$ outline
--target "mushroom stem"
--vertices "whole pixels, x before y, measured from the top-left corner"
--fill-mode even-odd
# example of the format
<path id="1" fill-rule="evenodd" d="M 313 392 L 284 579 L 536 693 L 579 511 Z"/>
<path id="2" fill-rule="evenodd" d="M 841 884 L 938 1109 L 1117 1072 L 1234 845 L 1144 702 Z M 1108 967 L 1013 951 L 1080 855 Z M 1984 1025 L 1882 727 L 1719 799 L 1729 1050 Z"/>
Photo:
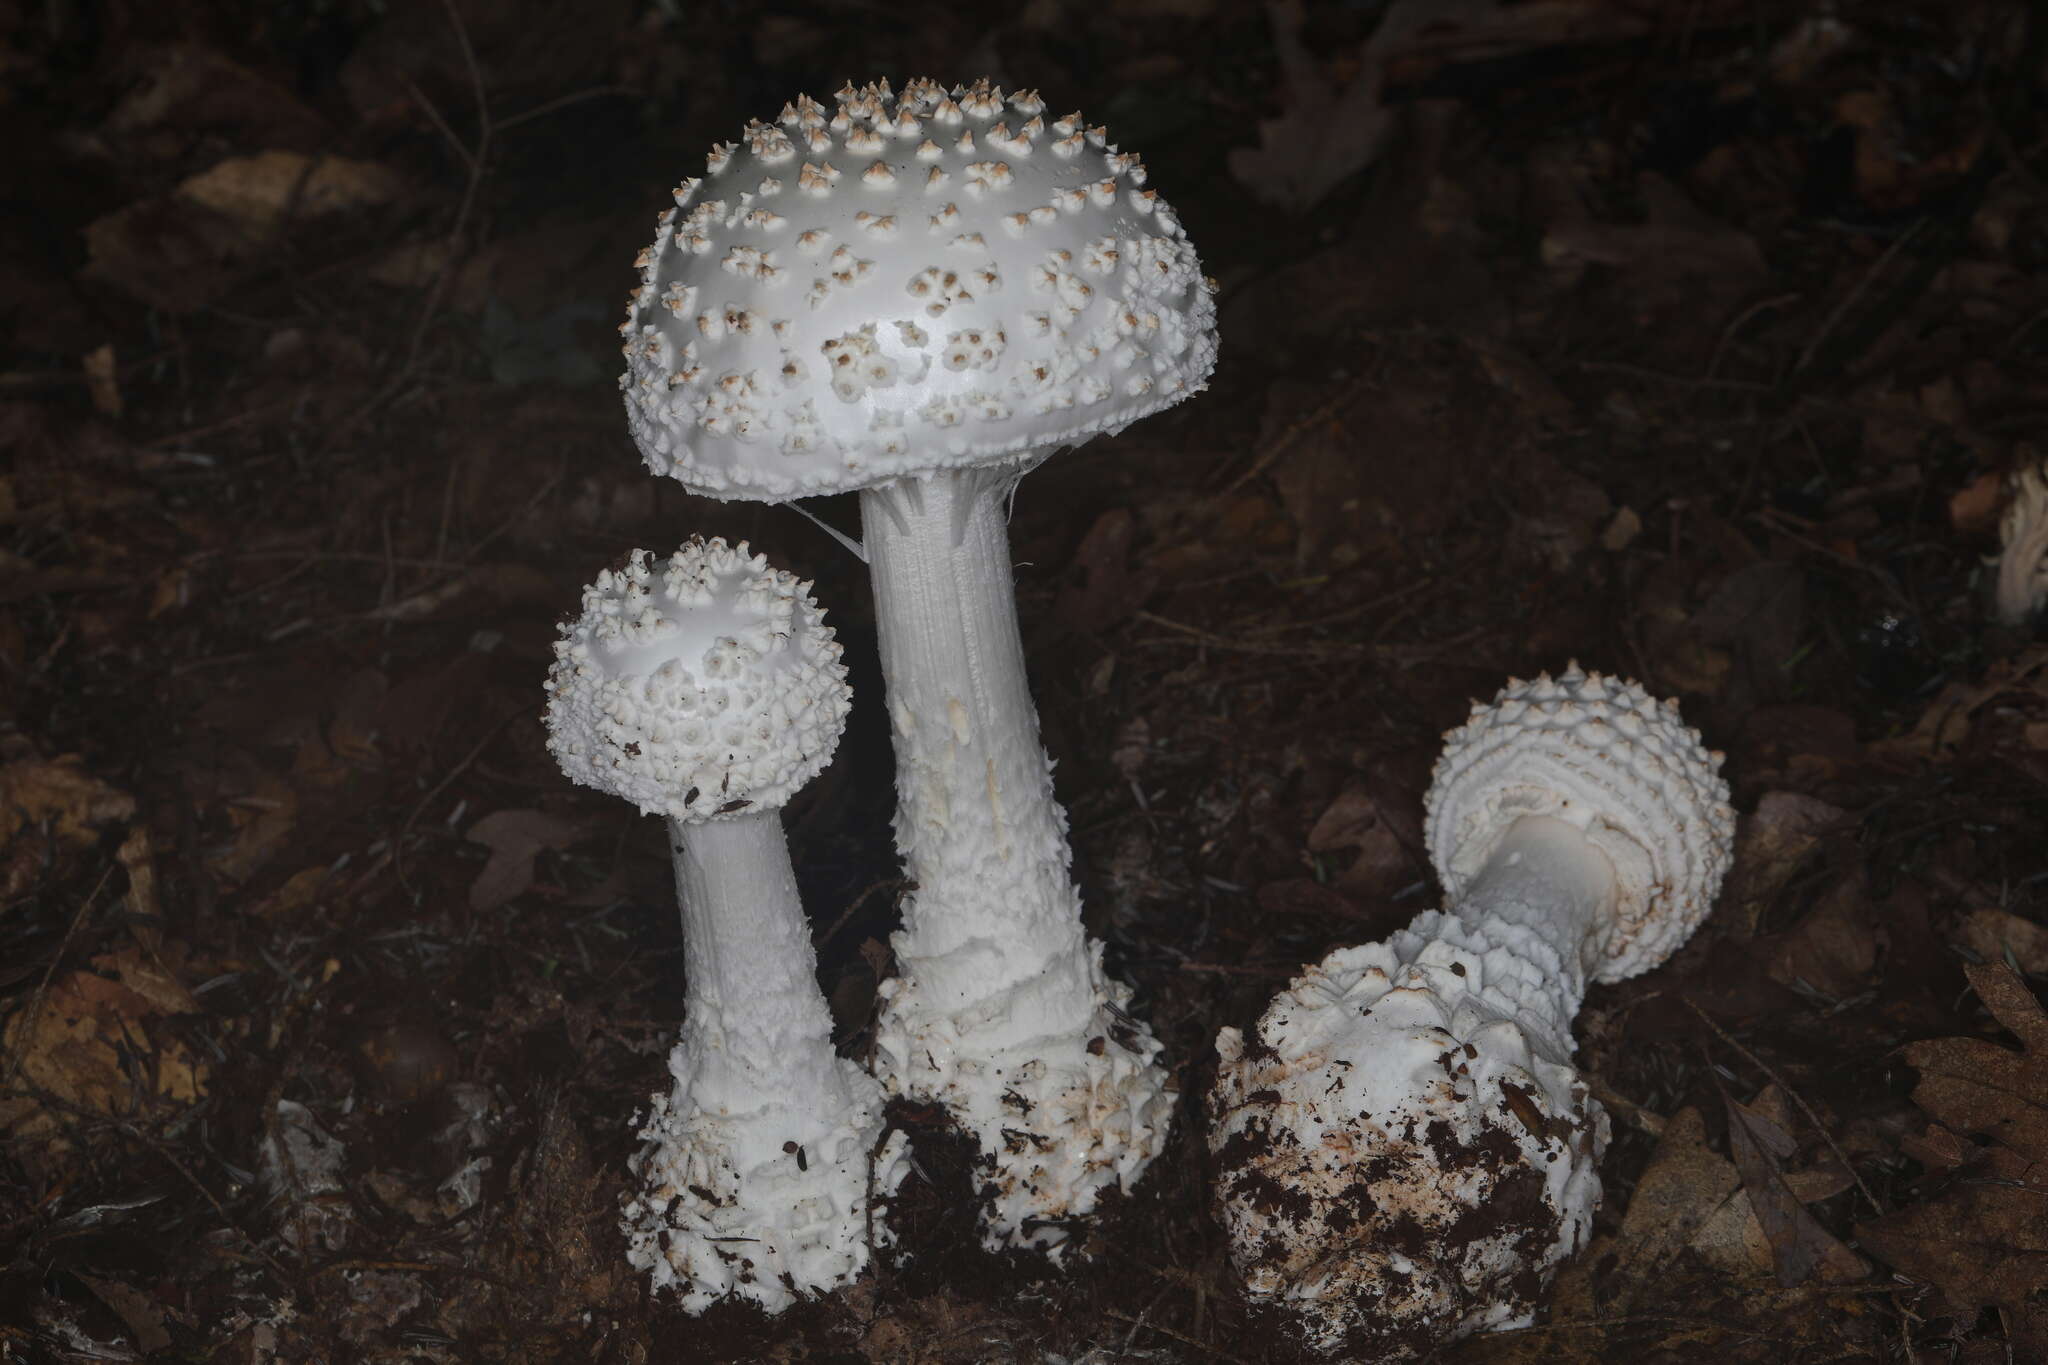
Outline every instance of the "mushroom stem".
<path id="1" fill-rule="evenodd" d="M 687 982 L 681 1047 L 693 1055 L 697 1101 L 708 1110 L 735 1112 L 758 1108 L 777 1096 L 817 1096 L 823 1108 L 844 1111 L 852 1096 L 831 1044 L 831 1018 L 815 979 L 815 956 L 778 810 L 765 810 L 720 820 L 668 823 L 685 943 Z"/>
<path id="2" fill-rule="evenodd" d="M 1037 1029 L 1085 1018 L 1092 1007 L 1078 894 L 1071 880 L 1065 818 L 1056 800 L 1027 679 L 1002 507 L 1017 477 L 968 472 L 900 482 L 862 494 L 863 522 L 877 604 L 879 644 L 898 768 L 897 841 L 917 890 L 905 901 L 898 965 L 937 1000 L 965 1006 L 1032 982 L 1039 1019 L 1012 1022 Z"/>
<path id="3" fill-rule="evenodd" d="M 671 1093 L 656 1097 L 632 1166 L 640 1185 L 623 1210 L 631 1264 L 652 1272 L 655 1288 L 674 1287 L 686 1312 L 696 1313 L 731 1294 L 777 1313 L 803 1295 L 830 1291 L 866 1265 L 870 1243 L 887 1244 L 887 1229 L 869 1215 L 870 1195 L 891 1195 L 906 1171 L 902 1134 L 883 1135 L 882 1097 L 872 1077 L 832 1050 L 830 1015 L 815 981 L 815 960 L 778 809 L 710 820 L 668 821 L 686 945 L 688 977 L 681 1039 L 670 1055 Z"/>
<path id="4" fill-rule="evenodd" d="M 1495 994 L 1514 1007 L 1519 1023 L 1554 1043 L 1555 1061 L 1572 1056 L 1571 1025 L 1584 996 L 1589 972 L 1598 960 L 1611 927 L 1617 887 L 1612 862 L 1573 825 L 1552 816 L 1526 815 L 1514 820 L 1470 884 L 1463 898 L 1447 912 L 1471 930 L 1485 929 L 1504 951 L 1526 964 L 1527 970 L 1496 978 Z"/>
<path id="5" fill-rule="evenodd" d="M 897 840 L 915 889 L 907 899 L 877 1033 L 877 1071 L 894 1094 L 945 1105 L 977 1142 L 993 1176 L 984 1186 L 984 1237 L 990 1246 L 1038 1246 L 1059 1257 L 1067 1234 L 1059 1224 L 1093 1210 L 1103 1187 L 1133 1182 L 1163 1146 L 1172 1111 L 1152 1034 L 1122 1011 L 1131 991 L 1101 972 L 1101 946 L 1085 935 L 1065 830 L 1027 681 L 1002 508 L 1021 470 L 1014 466 L 905 479 L 863 492 L 863 523 L 876 599 L 880 650 L 898 770 Z"/>

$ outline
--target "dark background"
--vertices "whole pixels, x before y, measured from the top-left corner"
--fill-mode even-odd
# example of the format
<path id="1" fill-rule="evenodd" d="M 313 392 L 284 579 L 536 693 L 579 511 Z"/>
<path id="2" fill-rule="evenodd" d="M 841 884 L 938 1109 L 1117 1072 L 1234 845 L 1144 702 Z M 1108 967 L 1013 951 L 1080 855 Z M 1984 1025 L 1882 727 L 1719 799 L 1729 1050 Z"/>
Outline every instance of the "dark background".
<path id="1" fill-rule="evenodd" d="M 0 1341 L 22 1360 L 1289 1361 L 1289 1339 L 1236 1296 L 1206 1207 L 1198 1109 L 1219 1026 L 1245 1026 L 1303 962 L 1392 930 L 1437 897 L 1417 829 L 1437 737 L 1509 677 L 1579 661 L 1642 679 L 1723 749 L 1744 822 L 1737 868 L 1712 920 L 1664 969 L 1588 999 L 1580 1061 L 1615 1122 L 1597 1243 L 1562 1272 L 1543 1323 L 1443 1351 L 1455 1362 L 1996 1362 L 2048 1360 L 2048 1060 L 2035 986 L 2048 970 L 2048 651 L 1989 609 L 2000 515 L 2048 412 L 2048 183 L 2043 26 L 2030 5 L 1929 0 L 1409 0 L 1264 9 L 1217 0 L 1033 1 L 996 10 L 912 4 L 0 1 Z M 558 775 L 537 720 L 553 627 L 602 564 L 700 532 L 747 540 L 818 585 L 867 699 L 839 759 L 788 815 L 844 1044 L 861 1047 L 898 890 L 866 581 L 851 556 L 794 511 L 699 502 L 641 470 L 614 389 L 617 319 L 665 192 L 746 120 L 852 79 L 987 76 L 1083 112 L 1144 158 L 1219 283 L 1224 352 L 1209 393 L 1032 473 L 1012 526 L 1027 643 L 1091 921 L 1176 1067 L 1185 1102 L 1175 1141 L 1067 1276 L 977 1250 L 960 1156 L 926 1115 L 904 1112 L 922 1163 L 896 1213 L 907 1262 L 773 1321 L 726 1309 L 693 1321 L 647 1300 L 615 1227 L 636 1108 L 660 1087 L 685 970 L 659 828 Z"/>

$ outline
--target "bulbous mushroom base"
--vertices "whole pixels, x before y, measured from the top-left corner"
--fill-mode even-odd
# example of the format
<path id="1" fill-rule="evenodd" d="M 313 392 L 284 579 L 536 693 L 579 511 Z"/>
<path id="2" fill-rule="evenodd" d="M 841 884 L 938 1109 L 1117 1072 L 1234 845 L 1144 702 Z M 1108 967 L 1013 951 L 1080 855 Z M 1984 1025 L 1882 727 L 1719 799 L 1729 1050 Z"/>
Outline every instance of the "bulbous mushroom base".
<path id="1" fill-rule="evenodd" d="M 753 1303 L 773 1315 L 804 1296 L 827 1293 L 862 1273 L 874 1250 L 892 1241 L 879 1204 L 893 1194 L 908 1170 L 905 1137 L 893 1132 L 884 1143 L 883 1097 L 879 1085 L 853 1062 L 836 1058 L 847 1094 L 838 1106 L 769 1104 L 744 1112 L 713 1112 L 693 1098 L 690 1077 L 680 1074 L 671 1096 L 655 1098 L 632 1168 L 642 1185 L 622 1210 L 630 1264 L 650 1274 L 654 1290 L 675 1290 L 685 1313 L 700 1313 L 724 1299 Z"/>
<path id="2" fill-rule="evenodd" d="M 1217 1209 L 1230 1237 L 1232 1260 L 1251 1298 L 1289 1309 L 1310 1348 L 1377 1361 L 1407 1360 L 1471 1332 L 1526 1324 L 1557 1265 L 1586 1241 L 1600 1189 L 1596 1165 L 1607 1140 L 1607 1121 L 1555 1044 L 1486 993 L 1485 957 L 1434 932 L 1455 924 L 1431 911 L 1388 942 L 1340 949 L 1296 979 L 1269 1007 L 1251 1041 L 1229 1028 L 1218 1039 L 1221 1068 L 1209 1101 Z"/>
<path id="3" fill-rule="evenodd" d="M 877 1070 L 894 1094 L 945 1107 L 956 1125 L 977 1143 L 982 1173 L 980 1222 L 985 1247 L 1036 1249 L 1058 1264 L 1080 1243 L 1075 1224 L 1095 1212 L 1106 1189 L 1130 1187 L 1162 1150 L 1171 1127 L 1174 1102 L 1152 1033 L 1125 1010 L 1132 990 L 1103 973 L 1100 942 L 1089 942 L 1086 967 L 1093 1008 L 1076 1021 L 1049 1031 L 1030 1022 L 1063 1012 L 1046 1006 L 1061 994 L 1052 971 L 950 1012 L 934 1007 L 915 977 L 885 981 L 877 1030 Z"/>

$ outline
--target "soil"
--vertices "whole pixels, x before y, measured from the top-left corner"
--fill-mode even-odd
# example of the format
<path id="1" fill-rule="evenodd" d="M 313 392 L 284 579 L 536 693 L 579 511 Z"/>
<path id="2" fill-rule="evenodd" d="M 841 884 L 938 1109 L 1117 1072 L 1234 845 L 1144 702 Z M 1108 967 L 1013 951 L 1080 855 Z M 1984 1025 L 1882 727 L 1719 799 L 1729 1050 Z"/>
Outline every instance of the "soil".
<path id="1" fill-rule="evenodd" d="M 2000 519 L 2038 475 L 2048 375 L 2048 26 L 2018 0 L 1421 0 L 1260 8 L 1213 0 L 1132 4 L 701 6 L 654 0 L 223 0 L 216 4 L 0 4 L 0 933 L 0 1356 L 32 1361 L 1294 1362 L 1286 1319 L 1244 1300 L 1211 1213 L 1202 1113 L 1220 1027 L 1246 1028 L 1300 967 L 1438 903 L 1419 820 L 1439 737 L 1509 679 L 1578 662 L 1640 679 L 1721 749 L 1742 821 L 1736 866 L 1707 925 L 1662 968 L 1588 997 L 1577 1060 L 1614 1125 L 1594 1243 L 1560 1270 L 1530 1327 L 1436 1347 L 1445 1363 L 2048 1361 L 2048 1019 L 2048 660 L 2017 559 L 1998 610 Z M 861 1054 L 901 890 L 869 593 L 855 557 L 796 510 L 700 500 L 642 470 L 615 394 L 617 317 L 657 206 L 711 145 L 795 96 L 886 73 L 1031 84 L 1139 151 L 1217 280 L 1224 353 L 1207 393 L 1032 472 L 1011 525 L 1028 654 L 1090 921 L 1174 1068 L 1182 1105 L 1168 1151 L 1098 1219 L 1069 1269 L 978 1247 L 969 1156 L 936 1112 L 897 1107 L 920 1163 L 892 1212 L 902 1254 L 856 1285 L 773 1318 L 729 1305 L 692 1319 L 648 1295 L 616 1227 L 638 1113 L 665 1079 L 686 973 L 661 829 L 559 775 L 538 719 L 555 626 L 599 567 L 698 532 L 745 540 L 816 584 L 865 699 L 836 762 L 786 813 L 842 1047 Z M 843 498 L 807 510 L 852 534 L 858 510 Z"/>

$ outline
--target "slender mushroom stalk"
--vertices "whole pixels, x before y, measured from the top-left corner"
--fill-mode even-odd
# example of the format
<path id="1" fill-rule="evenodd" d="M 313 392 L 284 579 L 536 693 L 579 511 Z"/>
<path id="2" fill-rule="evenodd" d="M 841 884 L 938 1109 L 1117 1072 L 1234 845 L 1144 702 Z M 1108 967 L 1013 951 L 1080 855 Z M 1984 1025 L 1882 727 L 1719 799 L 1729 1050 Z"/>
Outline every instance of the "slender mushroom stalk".
<path id="1" fill-rule="evenodd" d="M 1337 950 L 1298 978 L 1267 1009 L 1252 1040 L 1226 1028 L 1217 1039 L 1221 1068 L 1210 1102 L 1217 1205 L 1249 1295 L 1287 1306 L 1311 1348 L 1386 1361 L 1408 1360 L 1470 1332 L 1527 1324 L 1555 1267 L 1584 1243 L 1601 1190 L 1597 1167 L 1609 1135 L 1606 1116 L 1572 1065 L 1572 1025 L 1588 980 L 1617 981 L 1651 969 L 1678 948 L 1708 911 L 1731 856 L 1733 820 L 1715 754 L 1638 685 L 1573 669 L 1557 678 L 1512 683 L 1448 737 L 1427 801 L 1427 842 L 1450 902 L 1382 942 Z"/>
<path id="2" fill-rule="evenodd" d="M 2010 627 L 2026 626 L 2048 602 L 2048 468 L 2029 452 L 2008 477 L 2009 499 L 2001 520 L 2001 547 L 1994 587 L 1994 609 L 1999 622 Z"/>
<path id="3" fill-rule="evenodd" d="M 901 1133 L 883 1140 L 882 1090 L 856 1063 L 836 1056 L 779 810 L 832 757 L 850 702 L 839 646 L 805 584 L 718 539 L 694 540 L 663 562 L 640 550 L 585 591 L 581 617 L 564 623 L 548 685 L 548 744 L 569 777 L 667 817 L 684 933 L 688 978 L 681 1040 L 670 1056 L 671 1094 L 655 1097 L 632 1168 L 642 1183 L 623 1209 L 630 1261 L 694 1314 L 729 1296 L 777 1313 L 803 1295 L 826 1292 L 858 1275 L 887 1233 L 870 1208 L 893 1193 L 907 1169 Z"/>
<path id="4" fill-rule="evenodd" d="M 1004 517 L 1015 482 L 1041 459 L 1177 402 L 1203 387 L 1216 352 L 1213 293 L 1172 210 L 1147 187 L 1144 167 L 1074 115 L 1049 120 L 1036 94 L 915 80 L 896 96 L 886 82 L 838 91 L 836 110 L 803 97 L 711 153 L 705 177 L 684 181 L 647 252 L 624 328 L 628 422 L 649 467 L 707 496 L 775 501 L 859 489 L 897 760 L 897 838 L 913 883 L 877 1030 L 877 1070 L 892 1093 L 945 1106 L 980 1149 L 984 1241 L 1064 1253 L 1072 1221 L 1094 1210 L 1104 1189 L 1133 1182 L 1163 1147 L 1173 1107 L 1153 1035 L 1124 1011 L 1131 993 L 1107 977 L 1082 925 L 1066 836 L 1026 679 Z"/>

